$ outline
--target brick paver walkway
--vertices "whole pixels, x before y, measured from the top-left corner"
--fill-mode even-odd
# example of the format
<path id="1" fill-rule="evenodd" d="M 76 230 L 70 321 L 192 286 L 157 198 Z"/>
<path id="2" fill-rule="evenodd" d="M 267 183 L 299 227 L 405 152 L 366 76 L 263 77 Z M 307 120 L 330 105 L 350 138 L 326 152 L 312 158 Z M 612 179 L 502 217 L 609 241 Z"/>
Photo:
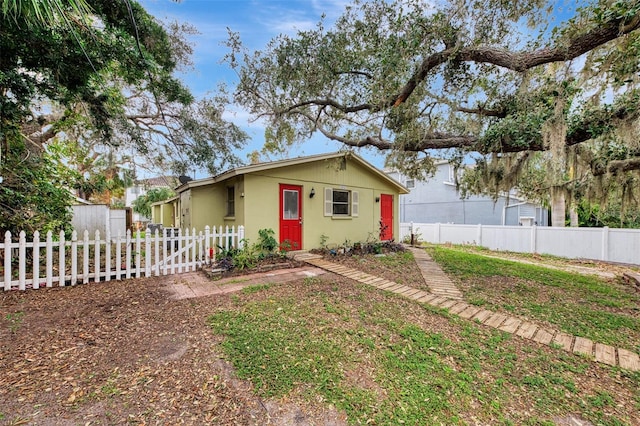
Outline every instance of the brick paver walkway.
<path id="1" fill-rule="evenodd" d="M 303 268 L 283 269 L 243 276 L 237 276 L 216 280 L 212 280 L 199 271 L 173 275 L 168 287 L 171 294 L 170 298 L 176 300 L 237 292 L 248 286 L 260 284 L 277 283 L 281 283 L 298 280 L 297 279 L 317 276 L 326 273 L 322 269 L 314 267 L 301 267 Z"/>
<path id="2" fill-rule="evenodd" d="M 625 349 L 598 343 L 582 337 L 574 336 L 556 330 L 546 329 L 527 321 L 509 315 L 491 311 L 469 304 L 462 300 L 462 294 L 424 250 L 412 249 L 416 261 L 431 292 L 425 291 L 396 283 L 382 278 L 324 260 L 318 256 L 310 256 L 298 260 L 303 260 L 312 265 L 375 287 L 379 289 L 392 292 L 431 306 L 448 309 L 450 313 L 466 319 L 476 321 L 496 329 L 545 345 L 552 345 L 566 351 L 589 356 L 599 362 L 633 371 L 640 371 L 640 357 L 635 353 Z"/>
<path id="3" fill-rule="evenodd" d="M 454 299 L 462 299 L 463 295 L 451 280 L 433 260 L 425 250 L 417 248 L 410 247 L 410 251 L 411 251 L 417 264 L 420 269 L 425 282 L 429 287 L 433 294 Z"/>

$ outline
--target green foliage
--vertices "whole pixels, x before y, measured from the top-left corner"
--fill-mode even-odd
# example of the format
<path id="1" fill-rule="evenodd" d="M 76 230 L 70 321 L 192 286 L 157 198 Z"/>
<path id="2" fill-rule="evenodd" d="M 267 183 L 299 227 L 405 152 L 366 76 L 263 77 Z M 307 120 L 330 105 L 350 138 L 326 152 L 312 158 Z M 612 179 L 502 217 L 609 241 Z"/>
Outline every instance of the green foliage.
<path id="1" fill-rule="evenodd" d="M 70 236 L 72 215 L 70 207 L 73 201 L 73 195 L 64 187 L 67 182 L 68 174 L 63 168 L 51 161 L 46 153 L 40 156 L 28 150 L 26 146 L 18 140 L 13 140 L 8 151 L 3 151 L 0 166 L 0 176 L 3 180 L 0 184 L 0 233 L 10 231 L 15 239 L 21 231 L 25 231 L 30 237 L 36 229 L 43 235 L 50 230 L 56 234 L 63 230 Z"/>
<path id="2" fill-rule="evenodd" d="M 465 298 L 490 310 L 517 312 L 550 324 L 569 334 L 586 337 L 595 341 L 621 347 L 635 348 L 629 346 L 630 336 L 640 336 L 640 320 L 632 315 L 633 309 L 640 300 L 640 296 L 630 291 L 628 287 L 591 275 L 584 275 L 522 263 L 486 257 L 478 254 L 468 253 L 454 248 L 434 247 L 429 249 L 433 257 L 446 271 L 461 280 L 464 285 Z M 509 284 L 487 286 L 486 281 L 496 277 L 507 277 Z M 544 298 L 539 297 L 540 292 L 544 292 Z"/>
<path id="3" fill-rule="evenodd" d="M 47 151 L 60 166 L 68 168 L 70 178 L 66 185 L 76 190 L 78 197 L 95 203 L 111 205 L 119 201 L 124 204 L 125 189 L 133 183 L 133 173 L 122 165 L 131 162 L 130 156 L 119 156 L 116 150 L 111 149 L 106 151 L 99 143 L 86 141 L 82 143 L 78 140 L 64 139 L 57 139 L 47 144 Z"/>
<path id="4" fill-rule="evenodd" d="M 20 311 L 18 311 L 18 312 L 6 314 L 5 318 L 9 323 L 9 329 L 14 335 L 21 326 L 22 325 L 24 318 L 24 312 Z"/>
<path id="5" fill-rule="evenodd" d="M 36 1 L 14 0 L 0 0 L 0 12 L 5 19 L 12 19 L 17 22 L 25 22 L 30 26 L 39 26 L 43 24 L 56 25 L 64 25 L 67 20 L 72 19 L 78 16 L 86 16 L 90 13 L 91 9 L 85 0 L 68 0 L 64 1 L 60 0 Z"/>
<path id="6" fill-rule="evenodd" d="M 273 254 L 278 247 L 278 243 L 275 237 L 275 230 L 268 228 L 270 229 L 261 229 L 258 231 L 259 237 L 257 247 L 263 254 L 268 255 Z"/>
<path id="7" fill-rule="evenodd" d="M 640 228 L 640 208 L 633 206 L 628 207 L 624 210 L 620 199 L 611 199 L 604 205 L 594 203 L 590 203 L 586 200 L 582 200 L 577 208 L 579 219 L 579 223 L 581 227 L 600 227 L 607 226 L 613 228 Z"/>
<path id="8" fill-rule="evenodd" d="M 219 267 L 230 269 L 236 268 L 240 270 L 251 268 L 256 266 L 261 257 L 256 245 L 249 244 L 249 240 L 242 240 L 243 246 L 242 248 L 232 247 L 226 248 L 218 245 L 218 252 L 216 255 L 216 261 Z"/>
<path id="9" fill-rule="evenodd" d="M 246 134 L 235 125 L 222 119 L 227 99 L 224 93 L 197 101 L 173 74 L 180 65 L 188 64 L 191 47 L 185 37 L 194 30 L 186 25 L 163 26 L 134 1 L 116 2 L 105 0 L 91 1 L 90 9 L 83 0 L 37 2 L 25 0 L 3 0 L 0 12 L 0 94 L 0 112 L 0 168 L 7 169 L 11 161 L 15 167 L 36 167 L 36 157 L 50 149 L 54 160 L 73 171 L 64 185 L 79 192 L 81 196 L 108 202 L 120 195 L 130 177 L 120 167 L 136 158 L 163 171 L 172 168 L 181 173 L 194 167 L 205 168 L 212 173 L 219 172 L 218 168 L 239 163 L 235 153 L 247 140 Z M 10 189 L 16 197 L 49 199 L 48 188 L 33 186 L 34 177 L 21 195 L 19 187 Z M 11 212 L 27 223 L 34 217 L 33 224 L 19 225 L 26 228 L 41 227 L 38 211 L 28 211 L 34 203 L 26 199 L 24 212 Z M 74 149 L 61 155 L 47 145 L 55 138 Z M 60 194 L 55 194 L 52 205 L 63 214 L 71 203 L 59 204 Z M 29 160 L 21 153 L 14 153 L 24 145 L 28 146 Z M 53 218 L 52 228 L 60 228 L 63 221 Z M 3 171 L 2 178 L 9 180 L 8 174 Z"/>
<path id="10" fill-rule="evenodd" d="M 152 188 L 143 195 L 139 196 L 133 203 L 132 206 L 134 211 L 148 218 L 151 218 L 151 205 L 154 203 L 166 200 L 174 196 L 175 196 L 175 192 L 169 188 Z"/>
<path id="11" fill-rule="evenodd" d="M 234 254 L 232 257 L 233 267 L 240 270 L 252 268 L 256 266 L 259 259 L 259 254 L 256 250 L 255 245 L 251 245 L 247 243 L 245 243 L 244 247 L 236 252 Z"/>

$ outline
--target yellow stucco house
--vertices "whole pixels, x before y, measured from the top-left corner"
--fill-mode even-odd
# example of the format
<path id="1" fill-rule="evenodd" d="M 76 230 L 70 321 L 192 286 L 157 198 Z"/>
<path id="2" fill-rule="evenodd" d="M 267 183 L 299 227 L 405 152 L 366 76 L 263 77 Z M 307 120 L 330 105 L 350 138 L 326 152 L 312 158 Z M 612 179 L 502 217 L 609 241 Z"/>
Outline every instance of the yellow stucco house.
<path id="1" fill-rule="evenodd" d="M 294 250 L 320 248 L 321 242 L 341 244 L 346 240 L 353 242 L 364 241 L 373 236 L 385 240 L 397 238 L 399 226 L 398 203 L 399 195 L 409 193 L 405 187 L 353 153 L 338 152 L 256 164 L 233 169 L 216 176 L 187 182 L 176 188 L 177 197 L 152 205 L 152 221 L 170 227 L 203 231 L 206 226 L 245 226 L 245 239 L 256 243 L 259 229 L 273 229 L 280 243 L 285 243 Z"/>

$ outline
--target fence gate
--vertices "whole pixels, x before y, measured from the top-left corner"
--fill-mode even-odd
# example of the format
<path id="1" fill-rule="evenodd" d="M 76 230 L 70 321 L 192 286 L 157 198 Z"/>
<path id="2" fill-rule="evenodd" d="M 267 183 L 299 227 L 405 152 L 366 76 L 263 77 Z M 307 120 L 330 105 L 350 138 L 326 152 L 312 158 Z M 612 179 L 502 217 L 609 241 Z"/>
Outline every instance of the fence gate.
<path id="1" fill-rule="evenodd" d="M 188 229 L 183 237 L 181 229 L 168 228 L 163 230 L 163 237 L 161 253 L 156 252 L 155 262 L 152 266 L 152 272 L 156 275 L 165 275 L 195 270 L 201 266 L 203 262 L 207 258 L 206 253 L 203 253 L 203 244 L 205 240 L 205 236 L 201 234 L 196 236 L 195 229 L 190 237 Z"/>

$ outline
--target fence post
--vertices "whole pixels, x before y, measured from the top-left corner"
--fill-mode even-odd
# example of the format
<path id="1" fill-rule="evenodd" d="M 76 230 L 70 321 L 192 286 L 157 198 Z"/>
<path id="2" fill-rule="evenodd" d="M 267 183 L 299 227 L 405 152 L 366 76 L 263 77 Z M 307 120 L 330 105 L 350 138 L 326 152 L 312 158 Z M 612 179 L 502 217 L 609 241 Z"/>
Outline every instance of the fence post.
<path id="1" fill-rule="evenodd" d="M 136 233 L 135 246 L 135 276 L 136 278 L 140 278 L 141 274 L 141 241 L 140 230 L 138 229 Z"/>
<path id="2" fill-rule="evenodd" d="M 211 230 L 208 224 L 205 228 L 204 246 L 205 262 L 209 265 L 212 261 L 213 256 L 212 255 L 210 241 L 210 232 Z"/>
<path id="3" fill-rule="evenodd" d="M 64 231 L 60 231 L 59 236 L 59 286 L 65 286 L 66 282 L 66 269 L 65 250 L 66 246 L 65 237 Z"/>
<path id="4" fill-rule="evenodd" d="M 18 256 L 19 266 L 19 290 L 25 290 L 26 270 L 26 233 L 22 230 L 19 235 L 19 252 Z"/>
<path id="5" fill-rule="evenodd" d="M 145 232 L 145 277 L 147 277 L 151 276 L 151 253 L 152 251 L 150 234 L 152 232 L 147 228 Z"/>
<path id="6" fill-rule="evenodd" d="M 53 249 L 52 232 L 53 231 L 49 230 L 46 235 L 46 287 L 51 288 L 53 284 L 52 282 L 53 260 Z"/>
<path id="7" fill-rule="evenodd" d="M 130 279 L 131 277 L 131 243 L 132 245 L 131 236 L 131 230 L 127 229 L 126 233 L 125 242 L 126 245 L 125 250 L 125 275 L 126 279 Z"/>
<path id="8" fill-rule="evenodd" d="M 482 246 L 482 224 L 478 224 L 477 239 L 477 243 L 476 245 L 480 247 Z"/>
<path id="9" fill-rule="evenodd" d="M 204 249 L 204 240 L 203 242 L 204 237 L 202 232 L 201 230 L 198 234 L 198 263 L 198 267 L 202 266 L 206 260 L 206 253 L 205 255 L 203 251 Z"/>
<path id="10" fill-rule="evenodd" d="M 435 224 L 434 231 L 434 243 L 438 244 L 440 243 L 441 225 L 439 222 Z"/>
<path id="11" fill-rule="evenodd" d="M 174 257 L 175 251 L 175 239 L 177 235 L 176 234 L 180 235 L 179 234 L 179 229 L 177 234 L 175 229 L 176 228 L 172 229 L 172 233 L 170 239 L 170 250 L 171 266 L 170 272 L 172 275 L 176 273 L 175 272 L 176 258 Z"/>
<path id="12" fill-rule="evenodd" d="M 167 229 L 163 227 L 163 238 L 162 242 L 163 260 L 163 275 L 167 275 Z"/>
<path id="13" fill-rule="evenodd" d="M 242 249 L 244 248 L 245 230 L 244 226 L 242 225 L 241 224 L 238 228 L 238 232 L 237 236 L 238 240 L 238 248 Z"/>
<path id="14" fill-rule="evenodd" d="M 602 249 L 601 260 L 606 261 L 608 260 L 609 256 L 608 257 L 609 249 L 609 228 L 610 227 L 606 226 L 602 228 Z"/>
<path id="15" fill-rule="evenodd" d="M 534 223 L 531 228 L 530 247 L 531 253 L 536 253 L 537 251 L 537 227 Z"/>
<path id="16" fill-rule="evenodd" d="M 120 230 L 119 229 L 117 234 L 116 241 L 116 260 L 115 258 L 116 274 L 115 279 L 117 280 L 121 280 L 122 253 L 121 240 Z"/>
<path id="17" fill-rule="evenodd" d="M 83 277 L 82 283 L 88 283 L 89 279 L 89 234 L 88 230 L 84 230 L 83 247 L 83 272 L 82 279 Z"/>
<path id="18" fill-rule="evenodd" d="M 4 247 L 4 290 L 7 291 L 11 290 L 11 263 L 12 258 L 11 239 L 11 233 L 7 230 L 5 234 Z"/>
<path id="19" fill-rule="evenodd" d="M 178 273 L 184 272 L 183 271 L 183 256 L 181 252 L 183 247 L 183 237 L 182 228 L 178 229 L 178 235 L 177 242 L 178 244 L 177 251 L 175 255 L 174 261 L 177 260 L 178 262 Z M 174 271 L 172 268 L 172 273 L 174 273 Z M 187 232 L 188 234 L 188 229 Z"/>
<path id="20" fill-rule="evenodd" d="M 183 247 L 184 257 L 183 261 L 184 267 L 184 272 L 189 272 L 190 268 L 189 266 L 190 260 L 189 245 L 188 247 L 190 236 L 190 232 L 188 228 L 185 228 Z M 183 257 L 181 254 L 181 258 Z M 182 273 L 182 268 L 181 271 Z"/>
<path id="21" fill-rule="evenodd" d="M 36 230 L 33 235 L 33 263 L 32 286 L 33 289 L 39 289 L 40 279 L 40 233 Z"/>
<path id="22" fill-rule="evenodd" d="M 154 242 L 154 259 L 155 263 L 154 267 L 154 271 L 155 276 L 159 276 L 160 274 L 160 247 L 159 243 L 160 243 L 159 239 L 160 239 L 159 229 L 157 228 L 155 229 Z"/>
<path id="23" fill-rule="evenodd" d="M 77 233 L 75 230 L 72 232 L 71 251 L 71 286 L 76 285 L 77 279 L 77 260 L 78 262 L 77 255 Z"/>
<path id="24" fill-rule="evenodd" d="M 214 248 L 215 246 L 216 254 L 218 251 L 218 249 L 223 247 L 222 236 L 221 238 L 222 230 L 222 226 L 217 227 L 215 225 L 213 228 L 213 232 L 212 239 Z"/>
<path id="25" fill-rule="evenodd" d="M 195 227 L 193 228 L 192 229 L 192 266 L 191 270 L 194 271 L 197 269 L 197 256 L 196 258 L 197 252 L 197 248 L 196 246 L 198 242 L 197 235 Z"/>
<path id="26" fill-rule="evenodd" d="M 111 239 L 110 228 L 107 228 L 105 238 L 105 281 L 111 281 Z"/>
<path id="27" fill-rule="evenodd" d="M 100 282 L 101 268 L 100 247 L 101 243 L 99 230 L 96 230 L 94 237 L 94 282 Z"/>

